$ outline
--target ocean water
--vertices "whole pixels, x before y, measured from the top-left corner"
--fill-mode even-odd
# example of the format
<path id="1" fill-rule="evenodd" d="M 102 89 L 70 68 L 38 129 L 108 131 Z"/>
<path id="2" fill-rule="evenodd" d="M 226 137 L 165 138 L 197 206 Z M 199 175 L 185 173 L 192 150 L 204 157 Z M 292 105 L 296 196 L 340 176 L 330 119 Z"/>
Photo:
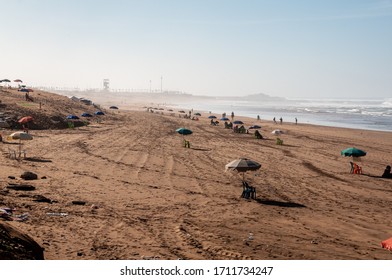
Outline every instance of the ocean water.
<path id="1" fill-rule="evenodd" d="M 282 117 L 283 122 L 290 122 L 294 123 L 296 117 L 299 123 L 304 123 L 329 126 L 384 131 L 392 131 L 392 98 L 381 100 L 362 100 L 326 99 L 322 100 L 318 99 L 312 99 L 273 101 L 250 101 L 232 100 L 216 98 L 212 101 L 202 101 L 194 103 L 185 103 L 179 104 L 179 107 L 186 108 L 191 108 L 195 111 L 210 111 L 219 114 L 225 113 L 229 116 L 233 111 L 236 116 L 244 116 L 256 119 L 258 114 L 262 120 L 271 120 L 275 117 L 277 121 Z"/>

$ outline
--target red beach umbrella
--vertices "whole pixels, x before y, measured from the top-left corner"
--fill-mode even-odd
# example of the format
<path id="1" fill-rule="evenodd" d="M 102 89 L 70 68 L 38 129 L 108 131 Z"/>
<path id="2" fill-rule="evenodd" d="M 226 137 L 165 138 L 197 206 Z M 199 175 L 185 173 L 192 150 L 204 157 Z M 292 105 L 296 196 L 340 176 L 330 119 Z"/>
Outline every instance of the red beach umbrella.
<path id="1" fill-rule="evenodd" d="M 392 237 L 386 240 L 381 242 L 382 248 L 384 248 L 388 250 L 392 251 Z"/>
<path id="2" fill-rule="evenodd" d="M 22 117 L 18 122 L 22 124 L 27 123 L 31 121 L 33 121 L 33 117 L 31 116 L 25 116 L 27 117 Z"/>
<path id="3" fill-rule="evenodd" d="M 19 79 L 15 79 L 17 80 L 14 80 L 14 82 L 23 83 L 23 81 Z"/>

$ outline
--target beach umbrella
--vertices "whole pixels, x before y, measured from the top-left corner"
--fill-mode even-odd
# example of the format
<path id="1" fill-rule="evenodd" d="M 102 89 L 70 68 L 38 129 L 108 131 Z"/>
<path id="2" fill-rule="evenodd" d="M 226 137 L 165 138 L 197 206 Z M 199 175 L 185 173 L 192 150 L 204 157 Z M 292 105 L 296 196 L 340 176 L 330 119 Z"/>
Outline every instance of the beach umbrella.
<path id="1" fill-rule="evenodd" d="M 19 156 L 21 153 L 21 141 L 27 140 L 31 140 L 34 138 L 31 135 L 25 132 L 21 131 L 17 132 L 15 132 L 10 135 L 11 138 L 15 140 L 19 140 Z"/>
<path id="2" fill-rule="evenodd" d="M 361 150 L 354 147 L 352 147 L 341 151 L 341 155 L 348 157 L 361 157 L 366 155 L 366 152 Z"/>
<path id="3" fill-rule="evenodd" d="M 29 134 L 28 133 L 21 131 L 17 131 L 19 132 L 15 132 L 10 135 L 11 138 L 15 140 L 31 140 L 34 138 Z"/>
<path id="4" fill-rule="evenodd" d="M 31 116 L 25 116 L 18 120 L 18 123 L 22 124 L 27 123 L 31 121 L 33 121 L 33 117 Z"/>
<path id="5" fill-rule="evenodd" d="M 94 117 L 92 115 L 86 112 L 85 111 L 84 113 L 80 115 L 83 117 Z"/>
<path id="6" fill-rule="evenodd" d="M 185 113 L 185 111 L 181 110 L 177 112 L 181 113 Z"/>
<path id="7" fill-rule="evenodd" d="M 243 174 L 243 180 L 245 172 L 249 171 L 253 171 L 257 170 L 261 168 L 261 165 L 258 163 L 252 160 L 245 158 L 242 158 L 231 161 L 230 163 L 229 163 L 225 165 L 225 170 L 233 170 Z"/>
<path id="8" fill-rule="evenodd" d="M 186 135 L 189 135 L 193 133 L 190 129 L 183 128 L 180 128 L 176 129 L 176 133 L 177 131 L 178 133 L 184 135 L 182 136 Z"/>
<path id="9" fill-rule="evenodd" d="M 249 129 L 261 129 L 261 126 L 257 125 L 252 125 L 254 126 L 250 126 Z"/>
<path id="10" fill-rule="evenodd" d="M 0 81 L 2 82 L 12 82 L 8 79 L 4 79 L 2 80 Z"/>
<path id="11" fill-rule="evenodd" d="M 237 125 L 240 124 L 240 125 L 244 124 L 242 121 L 238 120 L 236 121 L 235 121 L 232 123 Z"/>
<path id="12" fill-rule="evenodd" d="M 230 119 L 226 117 L 223 117 L 219 119 L 222 121 L 228 121 Z"/>
<path id="13" fill-rule="evenodd" d="M 70 119 L 79 119 L 79 117 L 75 115 L 69 115 L 65 118 Z"/>
<path id="14" fill-rule="evenodd" d="M 341 155 L 347 157 L 351 157 L 353 162 L 350 161 L 351 169 L 351 173 L 361 174 L 362 172 L 362 168 L 354 162 L 357 161 L 361 161 L 360 157 L 362 157 L 366 155 L 366 152 L 356 148 L 352 147 L 353 148 L 347 148 L 340 152 Z"/>
<path id="15" fill-rule="evenodd" d="M 23 92 L 34 92 L 34 90 L 25 88 L 22 88 L 18 91 Z"/>
<path id="16" fill-rule="evenodd" d="M 362 174 L 362 168 L 354 162 L 362 160 L 359 158 L 366 155 L 366 152 L 361 150 L 354 147 L 352 147 L 341 151 L 341 155 L 347 157 L 352 157 L 352 161 L 350 161 L 351 169 L 350 173 L 361 174 Z"/>
<path id="17" fill-rule="evenodd" d="M 217 117 L 212 115 L 207 118 L 211 119 L 216 119 Z"/>
<path id="18" fill-rule="evenodd" d="M 278 129 L 274 130 L 271 132 L 271 133 L 275 135 L 278 135 L 283 134 L 283 131 L 282 131 Z"/>
<path id="19" fill-rule="evenodd" d="M 100 111 L 98 111 L 94 113 L 96 114 L 94 115 L 105 115 L 104 112 Z"/>
<path id="20" fill-rule="evenodd" d="M 383 248 L 384 248 L 388 250 L 392 251 L 392 237 L 388 239 L 381 242 L 382 249 Z"/>
<path id="21" fill-rule="evenodd" d="M 172 109 L 168 109 L 168 111 L 172 112 L 173 110 Z"/>
<path id="22" fill-rule="evenodd" d="M 200 116 L 201 116 L 201 113 L 198 112 L 193 115 Z"/>
<path id="23" fill-rule="evenodd" d="M 115 110 L 119 108 L 116 106 L 110 106 L 110 109 L 115 109 Z"/>
<path id="24" fill-rule="evenodd" d="M 23 81 L 19 79 L 15 79 L 17 80 L 14 80 L 14 82 L 20 83 L 24 82 Z"/>
<path id="25" fill-rule="evenodd" d="M 185 135 L 189 135 L 193 133 L 190 129 L 183 128 L 180 128 L 176 129 L 176 132 L 182 135 L 183 137 L 184 144 L 186 147 Z M 188 146 L 189 148 L 189 143 Z"/>

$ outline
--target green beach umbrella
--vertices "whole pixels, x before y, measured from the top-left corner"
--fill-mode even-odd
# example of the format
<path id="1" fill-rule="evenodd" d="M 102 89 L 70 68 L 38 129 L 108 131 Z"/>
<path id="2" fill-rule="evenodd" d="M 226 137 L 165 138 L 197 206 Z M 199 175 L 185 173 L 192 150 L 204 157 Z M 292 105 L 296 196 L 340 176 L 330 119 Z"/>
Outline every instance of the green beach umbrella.
<path id="1" fill-rule="evenodd" d="M 354 147 L 352 147 L 341 151 L 341 155 L 348 157 L 361 157 L 366 155 L 366 152 L 361 150 Z"/>
<path id="2" fill-rule="evenodd" d="M 183 128 L 180 128 L 176 129 L 176 133 L 177 131 L 178 133 L 184 135 L 182 136 L 186 135 L 189 135 L 193 133 L 190 129 Z"/>

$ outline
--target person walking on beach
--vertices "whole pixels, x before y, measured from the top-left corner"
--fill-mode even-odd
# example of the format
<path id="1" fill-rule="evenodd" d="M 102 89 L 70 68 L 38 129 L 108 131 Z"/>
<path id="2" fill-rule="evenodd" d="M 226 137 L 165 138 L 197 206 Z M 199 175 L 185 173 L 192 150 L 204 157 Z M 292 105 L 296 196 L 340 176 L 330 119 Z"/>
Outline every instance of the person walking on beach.
<path id="1" fill-rule="evenodd" d="M 276 118 L 274 116 L 273 121 L 276 125 L 277 121 L 276 123 Z"/>
<path id="2" fill-rule="evenodd" d="M 295 123 L 297 126 L 297 118 L 295 116 Z"/>
<path id="3" fill-rule="evenodd" d="M 282 117 L 280 117 L 280 123 L 282 126 L 283 121 Z"/>
<path id="4" fill-rule="evenodd" d="M 260 120 L 260 116 L 258 114 L 257 116 L 257 120 Z"/>
<path id="5" fill-rule="evenodd" d="M 232 112 L 231 114 L 231 118 L 233 121 L 234 117 L 234 112 Z"/>

